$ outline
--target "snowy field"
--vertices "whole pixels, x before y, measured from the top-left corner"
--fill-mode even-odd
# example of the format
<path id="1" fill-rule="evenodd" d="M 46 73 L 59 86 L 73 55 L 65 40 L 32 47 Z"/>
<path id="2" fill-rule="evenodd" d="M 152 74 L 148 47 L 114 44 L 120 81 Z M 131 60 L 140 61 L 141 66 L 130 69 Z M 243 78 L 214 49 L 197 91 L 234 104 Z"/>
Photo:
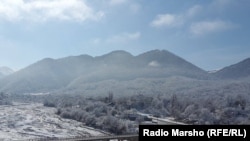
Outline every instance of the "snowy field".
<path id="1" fill-rule="evenodd" d="M 55 114 L 56 109 L 54 108 L 45 107 L 41 104 L 35 103 L 30 104 L 24 103 L 14 103 L 13 106 L 0 106 L 0 141 L 19 140 L 23 140 L 43 138 L 48 138 L 46 137 L 55 138 L 69 138 L 79 136 L 89 137 L 94 136 L 105 136 L 105 132 L 99 131 L 90 127 L 85 126 L 83 123 L 72 120 L 65 119 L 61 118 Z"/>

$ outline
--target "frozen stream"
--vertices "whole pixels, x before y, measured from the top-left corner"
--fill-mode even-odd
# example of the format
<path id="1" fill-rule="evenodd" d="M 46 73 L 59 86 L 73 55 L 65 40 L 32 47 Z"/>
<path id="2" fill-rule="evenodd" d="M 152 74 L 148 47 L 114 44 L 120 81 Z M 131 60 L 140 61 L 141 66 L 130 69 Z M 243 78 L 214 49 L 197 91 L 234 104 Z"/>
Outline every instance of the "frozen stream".
<path id="1" fill-rule="evenodd" d="M 83 123 L 72 120 L 60 118 L 59 116 L 55 114 L 56 109 L 54 108 L 45 107 L 39 103 L 14 103 L 13 106 L 5 106 L 7 105 L 0 106 L 0 140 L 21 140 L 34 139 L 50 137 L 63 138 L 67 138 L 79 136 L 83 136 L 87 137 L 94 136 L 105 136 L 104 132 L 99 131 L 94 129 L 90 127 L 85 126 Z"/>

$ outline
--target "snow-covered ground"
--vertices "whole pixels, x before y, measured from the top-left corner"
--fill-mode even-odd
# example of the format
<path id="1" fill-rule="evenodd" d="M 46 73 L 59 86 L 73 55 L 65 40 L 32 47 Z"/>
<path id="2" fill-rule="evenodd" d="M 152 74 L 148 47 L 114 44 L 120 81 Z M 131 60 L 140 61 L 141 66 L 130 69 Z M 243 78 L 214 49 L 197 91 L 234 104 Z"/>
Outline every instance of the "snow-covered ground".
<path id="1" fill-rule="evenodd" d="M 51 137 L 60 138 L 69 138 L 79 136 L 89 137 L 92 136 L 105 136 L 105 133 L 84 125 L 83 123 L 72 120 L 60 118 L 59 116 L 55 114 L 56 109 L 54 108 L 45 107 L 41 104 L 37 103 L 14 103 L 14 106 L 0 106 L 0 141 L 15 140 L 21 140 L 34 139 Z"/>
<path id="2" fill-rule="evenodd" d="M 148 118 L 152 119 L 152 120 L 154 124 L 158 124 L 162 125 L 160 124 L 165 125 L 186 125 L 185 123 L 176 121 L 175 120 L 173 117 L 168 117 L 162 118 L 154 117 L 154 116 L 150 114 L 140 113 L 142 112 L 137 112 L 137 114 L 148 117 Z"/>

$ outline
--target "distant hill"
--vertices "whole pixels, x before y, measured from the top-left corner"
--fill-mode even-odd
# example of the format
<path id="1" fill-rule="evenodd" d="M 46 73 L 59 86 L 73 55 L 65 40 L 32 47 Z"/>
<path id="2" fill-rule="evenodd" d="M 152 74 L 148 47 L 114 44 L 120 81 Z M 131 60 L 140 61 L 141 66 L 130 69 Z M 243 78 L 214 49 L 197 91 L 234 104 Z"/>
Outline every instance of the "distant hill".
<path id="1" fill-rule="evenodd" d="M 16 93 L 45 92 L 68 88 L 69 89 L 80 87 L 86 83 L 99 82 L 108 80 L 125 81 L 141 78 L 163 78 L 171 76 L 180 76 L 198 79 L 206 79 L 208 76 L 206 72 L 192 64 L 181 58 L 165 50 L 154 50 L 135 56 L 134 56 L 127 52 L 123 51 L 116 51 L 97 57 L 93 57 L 88 55 L 72 56 L 59 59 L 55 59 L 47 58 L 39 61 L 0 80 L 0 91 L 6 91 Z"/>
<path id="2" fill-rule="evenodd" d="M 238 63 L 224 68 L 214 73 L 214 75 L 220 78 L 227 79 L 238 79 L 243 78 L 250 77 L 250 58 L 246 59 Z"/>
<path id="3" fill-rule="evenodd" d="M 8 75 L 13 73 L 14 71 L 8 67 L 0 67 L 0 73 L 4 75 Z"/>
<path id="4" fill-rule="evenodd" d="M 12 74 L 14 71 L 8 67 L 0 67 L 0 78 L 1 78 L 8 75 Z"/>

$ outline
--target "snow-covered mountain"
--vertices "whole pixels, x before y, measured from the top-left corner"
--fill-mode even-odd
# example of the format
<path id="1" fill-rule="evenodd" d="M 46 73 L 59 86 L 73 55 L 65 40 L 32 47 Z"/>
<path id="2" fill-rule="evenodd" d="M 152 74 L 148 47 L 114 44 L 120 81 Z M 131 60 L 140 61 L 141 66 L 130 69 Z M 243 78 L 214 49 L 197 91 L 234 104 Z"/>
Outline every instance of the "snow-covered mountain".
<path id="1" fill-rule="evenodd" d="M 205 78 L 208 73 L 185 60 L 165 50 L 154 50 L 135 56 L 134 56 L 127 52 L 123 51 L 116 51 L 97 57 L 93 57 L 88 55 L 72 56 L 59 59 L 55 59 L 47 58 L 37 62 L 0 80 L 0 90 L 4 91 L 25 92 L 39 92 L 55 90 L 68 87 L 68 88 L 72 89 L 76 87 L 81 87 L 81 84 L 111 80 L 125 81 L 132 80 L 139 78 L 163 78 L 171 76 L 181 76 L 193 78 Z"/>
<path id="2" fill-rule="evenodd" d="M 8 67 L 0 67 L 0 78 L 8 75 L 12 74 L 14 71 Z"/>
<path id="3" fill-rule="evenodd" d="M 214 73 L 216 76 L 217 77 L 227 79 L 239 79 L 243 78 L 250 77 L 250 58 L 248 58 L 238 63 L 231 65 L 220 70 Z"/>

